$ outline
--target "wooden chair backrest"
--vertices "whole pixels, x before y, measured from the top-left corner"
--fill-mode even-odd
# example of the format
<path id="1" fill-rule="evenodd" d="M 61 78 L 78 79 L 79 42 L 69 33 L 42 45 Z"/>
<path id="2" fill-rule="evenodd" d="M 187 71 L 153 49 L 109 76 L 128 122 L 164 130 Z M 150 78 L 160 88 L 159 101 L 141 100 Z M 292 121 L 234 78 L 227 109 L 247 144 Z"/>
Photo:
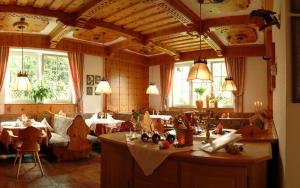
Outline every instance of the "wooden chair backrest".
<path id="1" fill-rule="evenodd" d="M 120 132 L 124 132 L 132 130 L 133 131 L 134 130 L 134 126 L 132 121 L 126 121 L 122 123 L 120 127 Z"/>
<path id="2" fill-rule="evenodd" d="M 164 132 L 164 124 L 163 120 L 159 119 L 154 119 L 154 130 L 160 133 L 161 134 L 165 133 Z"/>
<path id="3" fill-rule="evenodd" d="M 69 128 L 68 127 L 67 133 L 70 138 L 70 141 L 68 145 L 68 150 L 77 151 L 81 151 L 90 148 L 90 145 L 87 139 L 87 135 L 88 135 L 90 130 L 88 126 L 86 125 L 85 121 L 81 115 L 77 115 L 74 119 L 73 122 Z"/>
<path id="4" fill-rule="evenodd" d="M 36 128 L 32 126 L 30 126 L 24 129 L 20 130 L 19 134 L 19 138 L 22 142 L 22 144 L 20 148 L 20 151 L 39 151 L 39 143 L 38 143 L 43 134 L 41 130 Z"/>
<path id="5" fill-rule="evenodd" d="M 103 124 L 97 124 L 95 130 L 95 134 L 98 136 L 102 134 L 106 134 L 107 133 L 107 129 L 105 125 Z"/>

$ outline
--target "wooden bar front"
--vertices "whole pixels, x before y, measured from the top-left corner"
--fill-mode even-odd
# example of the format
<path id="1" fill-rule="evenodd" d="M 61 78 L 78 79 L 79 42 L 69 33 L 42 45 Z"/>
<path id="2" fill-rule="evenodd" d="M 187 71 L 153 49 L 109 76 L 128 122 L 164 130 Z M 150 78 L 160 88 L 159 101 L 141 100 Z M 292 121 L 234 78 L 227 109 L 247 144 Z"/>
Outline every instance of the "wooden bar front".
<path id="1" fill-rule="evenodd" d="M 212 187 L 233 188 L 267 188 L 267 161 L 272 158 L 272 151 L 270 143 L 245 143 L 244 146 L 245 151 L 240 155 L 231 155 L 222 150 L 212 154 L 207 153 L 202 150 L 176 153 L 171 155 L 155 170 L 153 174 L 149 176 L 145 176 L 140 168 L 131 155 L 126 145 L 124 133 L 116 133 L 100 136 L 102 153 L 101 164 L 101 188 L 163 188 L 167 187 L 182 188 L 202 188 Z"/>

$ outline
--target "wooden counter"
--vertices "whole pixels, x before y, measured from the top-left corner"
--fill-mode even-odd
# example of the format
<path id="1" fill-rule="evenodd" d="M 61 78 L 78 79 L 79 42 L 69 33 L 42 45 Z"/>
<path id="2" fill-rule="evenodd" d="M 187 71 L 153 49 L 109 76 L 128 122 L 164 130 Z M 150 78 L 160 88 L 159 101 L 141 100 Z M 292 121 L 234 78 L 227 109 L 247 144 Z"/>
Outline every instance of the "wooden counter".
<path id="1" fill-rule="evenodd" d="M 149 176 L 145 176 L 140 168 L 132 157 L 127 147 L 124 133 L 116 133 L 100 136 L 102 153 L 101 166 L 101 188 L 164 188 L 168 187 L 181 188 L 193 188 L 209 187 L 213 188 L 217 187 L 228 188 L 263 188 L 267 187 L 267 161 L 272 158 L 272 151 L 270 143 L 245 143 L 244 147 L 245 151 L 239 155 L 231 155 L 222 150 L 212 154 L 201 151 L 194 151 L 175 153 L 171 155 L 155 170 L 153 174 Z"/>

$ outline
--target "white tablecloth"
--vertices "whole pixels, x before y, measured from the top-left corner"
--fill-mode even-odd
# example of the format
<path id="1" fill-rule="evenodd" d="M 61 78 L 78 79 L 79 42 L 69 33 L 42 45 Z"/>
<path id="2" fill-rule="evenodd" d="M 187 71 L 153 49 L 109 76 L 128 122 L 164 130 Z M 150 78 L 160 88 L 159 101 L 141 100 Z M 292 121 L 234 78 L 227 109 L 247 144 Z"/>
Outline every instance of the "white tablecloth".
<path id="1" fill-rule="evenodd" d="M 2 129 L 24 129 L 28 126 L 23 125 L 21 121 L 20 122 L 14 121 L 8 121 L 4 122 L 1 122 L 0 127 L 0 132 L 2 132 Z M 45 128 L 46 130 L 47 126 L 46 125 L 41 123 L 42 122 L 33 122 L 31 126 L 38 128 Z"/>
<path id="2" fill-rule="evenodd" d="M 85 121 L 87 125 L 91 128 L 93 124 L 102 124 L 106 126 L 111 128 L 115 128 L 121 124 L 121 123 L 125 121 L 121 120 L 109 119 L 86 119 Z"/>
<path id="3" fill-rule="evenodd" d="M 172 116 L 170 115 L 150 115 L 150 118 L 154 119 L 158 119 L 167 120 L 171 119 Z"/>

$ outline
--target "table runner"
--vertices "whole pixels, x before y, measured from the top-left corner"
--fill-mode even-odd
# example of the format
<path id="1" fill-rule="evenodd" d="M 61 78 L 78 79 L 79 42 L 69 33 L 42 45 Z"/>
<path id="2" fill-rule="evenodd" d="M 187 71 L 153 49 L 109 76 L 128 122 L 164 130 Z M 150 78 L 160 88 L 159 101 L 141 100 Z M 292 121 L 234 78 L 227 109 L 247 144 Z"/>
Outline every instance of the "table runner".
<path id="1" fill-rule="evenodd" d="M 198 142 L 195 142 L 193 146 L 184 147 L 180 148 L 176 148 L 172 146 L 168 149 L 159 149 L 159 145 L 155 144 L 151 141 L 150 141 L 146 143 L 142 142 L 140 138 L 137 139 L 132 141 L 127 141 L 127 145 L 131 154 L 144 173 L 144 175 L 148 176 L 152 174 L 155 169 L 160 166 L 165 159 L 170 155 L 177 152 L 191 151 L 195 146 L 196 148 L 198 144 L 198 149 L 199 147 Z"/>

